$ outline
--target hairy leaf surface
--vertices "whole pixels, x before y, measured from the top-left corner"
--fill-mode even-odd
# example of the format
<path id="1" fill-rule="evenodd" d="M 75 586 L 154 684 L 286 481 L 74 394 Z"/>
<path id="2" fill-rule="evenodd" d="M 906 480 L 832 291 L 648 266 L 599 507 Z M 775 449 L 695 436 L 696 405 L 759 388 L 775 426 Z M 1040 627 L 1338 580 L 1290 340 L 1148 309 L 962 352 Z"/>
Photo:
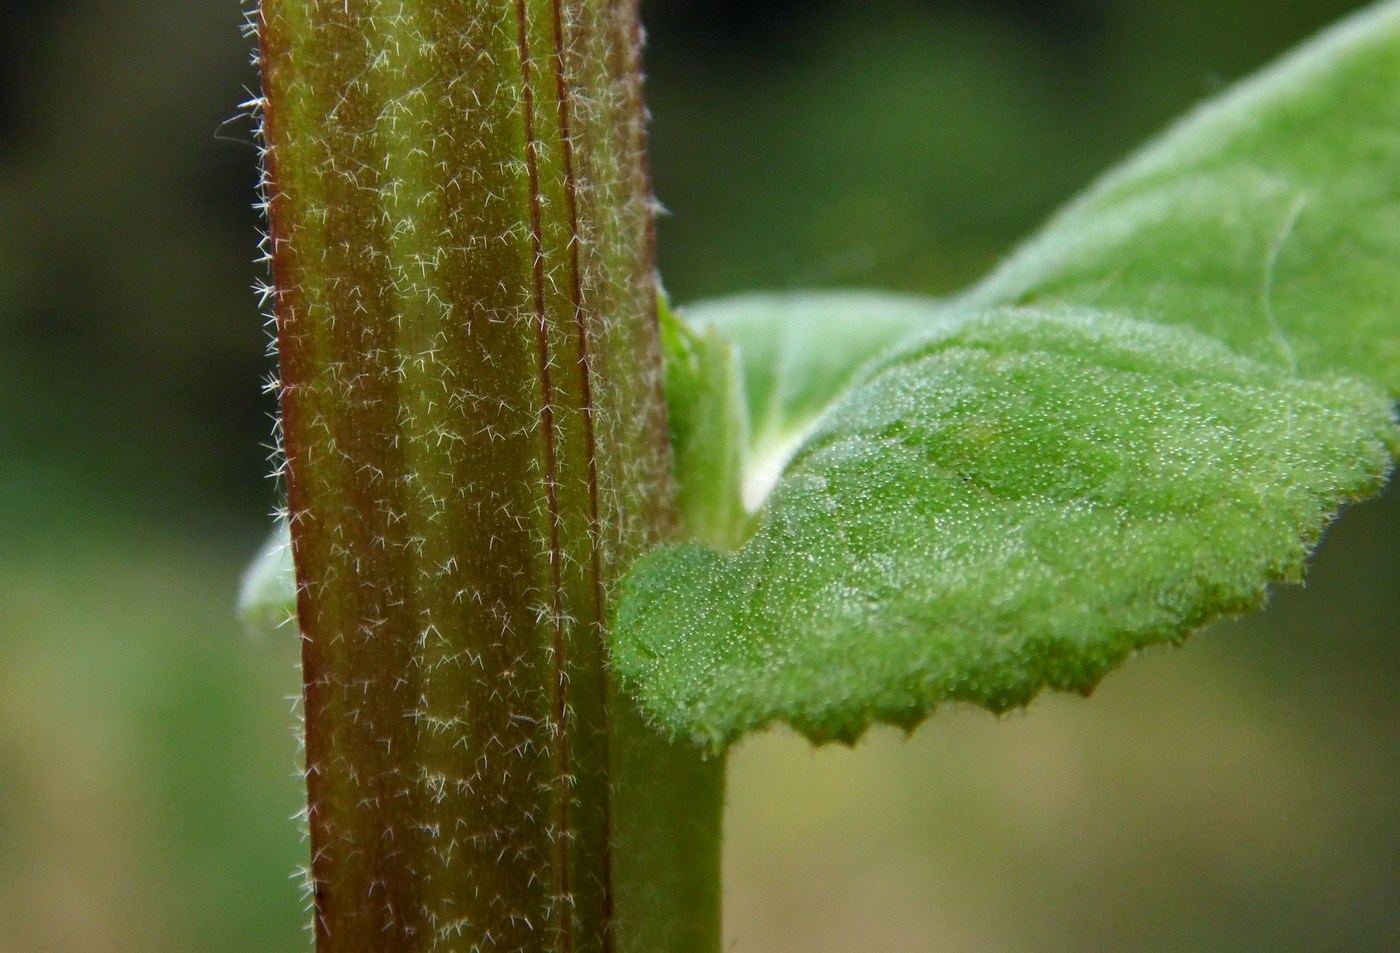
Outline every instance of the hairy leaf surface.
<path id="1" fill-rule="evenodd" d="M 1077 199 L 967 297 L 971 305 L 1075 303 L 1129 311 L 1145 319 L 1195 328 L 1249 356 L 1310 376 L 1343 373 L 1372 377 L 1400 396 L 1400 129 L 1400 4 L 1386 3 L 1349 19 L 1215 102 L 1207 103 Z"/>
<path id="2" fill-rule="evenodd" d="M 752 537 L 731 552 L 677 546 L 646 555 L 626 580 L 614 631 L 613 664 L 660 725 L 715 747 L 779 719 L 818 739 L 856 737 L 874 720 L 912 726 L 943 701 L 970 701 L 998 711 L 1025 703 L 1044 688 L 1086 692 L 1137 648 L 1181 639 L 1214 616 L 1260 607 L 1269 582 L 1300 579 L 1306 555 L 1340 505 L 1379 490 L 1397 447 L 1393 397 L 1400 389 L 1400 3 L 1388 3 L 1352 19 L 1190 117 L 1075 201 L 993 275 L 953 304 L 805 297 L 742 299 L 689 312 L 734 341 L 748 398 L 744 500 L 759 511 Z"/>
<path id="3" fill-rule="evenodd" d="M 1200 334 L 1084 310 L 1003 310 L 972 316 L 919 337 L 879 363 L 820 420 L 776 488 L 754 537 L 732 554 L 677 546 L 646 556 L 624 583 L 613 663 L 640 690 L 645 708 L 670 730 L 716 746 L 779 718 L 817 739 L 857 736 L 872 720 L 912 725 L 939 702 L 960 699 L 1000 710 L 1025 703 L 1043 687 L 1086 692 L 1134 649 L 1178 638 L 1216 614 L 1257 608 L 1269 581 L 1300 578 L 1305 555 L 1339 504 L 1378 490 L 1395 446 L 1390 400 L 1376 389 L 1351 380 L 1311 382 L 1237 355 Z"/>

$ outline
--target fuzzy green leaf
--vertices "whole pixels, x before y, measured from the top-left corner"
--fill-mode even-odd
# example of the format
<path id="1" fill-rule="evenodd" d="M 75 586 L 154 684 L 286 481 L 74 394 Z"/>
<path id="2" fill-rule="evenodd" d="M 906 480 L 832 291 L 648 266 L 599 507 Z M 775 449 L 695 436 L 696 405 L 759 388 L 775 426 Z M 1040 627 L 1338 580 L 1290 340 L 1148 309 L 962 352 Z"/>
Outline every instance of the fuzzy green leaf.
<path id="1" fill-rule="evenodd" d="M 1400 394 L 1400 3 L 1389 3 L 1357 16 L 1190 117 L 1083 195 L 987 280 L 951 305 L 908 303 L 903 325 L 874 332 L 861 349 L 864 321 L 848 310 L 824 324 L 820 299 L 790 300 L 786 323 L 755 301 L 741 319 L 704 318 L 735 341 L 750 401 L 748 456 L 782 472 L 747 543 L 727 554 L 688 545 L 646 555 L 626 580 L 614 632 L 613 664 L 660 725 L 715 747 L 779 719 L 818 739 L 855 737 L 874 720 L 911 726 L 944 700 L 972 701 L 998 711 L 1025 703 L 1044 687 L 1085 692 L 1138 647 L 1177 640 L 1213 617 L 1262 605 L 1269 582 L 1300 579 L 1305 557 L 1339 505 L 1379 490 L 1398 445 L 1391 395 Z M 766 485 L 745 462 L 746 501 Z"/>
<path id="2" fill-rule="evenodd" d="M 854 737 L 873 720 L 910 726 L 942 700 L 971 701 L 998 710 L 1025 703 L 1043 687 L 1085 692 L 1137 647 L 1179 638 L 1214 615 L 1258 607 L 1269 581 L 1299 578 L 1307 551 L 1339 504 L 1379 489 L 1396 445 L 1389 398 L 1354 380 L 1304 382 L 1277 368 L 1240 357 L 1202 335 L 1092 311 L 1005 309 L 944 322 L 869 369 L 812 431 L 771 497 L 756 535 L 731 555 L 689 545 L 645 556 L 626 580 L 615 631 L 614 664 L 663 727 L 715 747 L 778 719 L 817 739 Z"/>
<path id="3" fill-rule="evenodd" d="M 972 305 L 1069 303 L 1129 311 L 1145 319 L 1194 328 L 1228 344 L 1242 354 L 1311 376 L 1341 373 L 1372 377 L 1400 396 L 1400 13 L 1400 4 L 1391 2 L 1352 17 L 1214 102 L 1207 103 L 1083 194 L 967 297 Z"/>

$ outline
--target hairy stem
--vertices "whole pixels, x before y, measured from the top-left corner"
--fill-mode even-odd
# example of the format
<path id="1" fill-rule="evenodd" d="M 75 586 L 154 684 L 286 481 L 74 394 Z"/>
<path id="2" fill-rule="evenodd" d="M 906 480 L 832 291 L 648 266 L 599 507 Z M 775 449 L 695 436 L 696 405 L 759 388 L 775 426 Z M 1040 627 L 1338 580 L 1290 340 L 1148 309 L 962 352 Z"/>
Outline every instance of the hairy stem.
<path id="1" fill-rule="evenodd" d="M 719 764 L 656 739 L 611 684 L 603 646 L 612 586 L 636 554 L 671 536 L 675 524 L 657 338 L 635 3 L 555 0 L 268 0 L 258 10 L 269 222 L 281 378 L 282 430 L 303 639 L 308 798 L 318 951 L 709 949 L 715 943 Z"/>

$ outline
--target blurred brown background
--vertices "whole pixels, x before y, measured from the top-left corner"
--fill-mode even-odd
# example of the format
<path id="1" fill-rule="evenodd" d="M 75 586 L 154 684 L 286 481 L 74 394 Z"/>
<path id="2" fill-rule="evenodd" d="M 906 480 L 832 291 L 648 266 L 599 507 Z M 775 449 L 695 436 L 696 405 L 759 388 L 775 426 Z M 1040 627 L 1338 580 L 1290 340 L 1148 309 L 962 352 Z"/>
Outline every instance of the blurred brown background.
<path id="1" fill-rule="evenodd" d="M 238 108 L 254 83 L 237 0 L 2 0 L 0 21 L 0 953 L 296 950 L 307 946 L 296 882 L 298 789 L 288 696 L 297 690 L 292 643 L 250 644 L 231 617 L 237 575 L 261 537 L 276 490 L 265 476 L 271 407 L 259 389 L 270 368 L 253 294 L 255 148 Z M 942 714 L 909 739 L 878 732 L 857 748 L 813 750 L 781 732 L 746 742 L 732 761 L 727 932 L 733 951 L 1400 951 L 1400 621 L 1400 493 L 1349 512 L 1322 546 L 1307 590 L 1283 591 L 1264 617 L 1216 626 L 1179 651 L 1152 652 L 1109 679 L 1092 701 L 1051 698 L 1010 719 L 965 710 Z M 1352 8 L 1344 2 L 1059 0 L 651 0 L 647 4 L 655 188 L 672 213 L 661 223 L 661 268 L 677 301 L 751 288 L 874 286 L 938 294 L 969 281 L 1078 186 L 1180 110 Z"/>

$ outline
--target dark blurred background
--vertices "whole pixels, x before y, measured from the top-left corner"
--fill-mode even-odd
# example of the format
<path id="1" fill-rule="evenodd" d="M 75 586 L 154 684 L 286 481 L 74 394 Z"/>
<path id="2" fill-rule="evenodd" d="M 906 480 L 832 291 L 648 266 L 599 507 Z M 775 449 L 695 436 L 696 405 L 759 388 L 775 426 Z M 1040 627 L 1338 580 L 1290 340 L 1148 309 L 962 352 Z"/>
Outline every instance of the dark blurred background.
<path id="1" fill-rule="evenodd" d="M 260 388 L 271 368 L 253 294 L 255 147 L 239 108 L 255 82 L 236 0 L 2 0 L 0 21 L 0 952 L 283 951 L 307 947 L 294 869 L 302 860 L 291 709 L 295 645 L 247 641 L 231 615 L 238 574 L 263 534 L 276 489 L 266 477 L 271 407 Z M 1150 653 L 1108 680 L 1092 702 L 1054 698 L 1006 720 L 967 710 L 942 714 L 910 739 L 878 732 L 856 749 L 812 749 L 780 732 L 747 742 L 734 757 L 728 850 L 728 936 L 735 951 L 1400 950 L 1400 644 L 1400 493 L 1348 512 L 1319 552 L 1308 589 L 1284 591 L 1261 618 L 1216 626 L 1181 650 Z M 649 62 L 654 186 L 671 214 L 660 224 L 660 266 L 677 301 L 753 288 L 872 286 L 940 294 L 971 280 L 1076 188 L 1175 114 L 1355 6 L 1346 2 L 1058 0 L 649 0 Z"/>

